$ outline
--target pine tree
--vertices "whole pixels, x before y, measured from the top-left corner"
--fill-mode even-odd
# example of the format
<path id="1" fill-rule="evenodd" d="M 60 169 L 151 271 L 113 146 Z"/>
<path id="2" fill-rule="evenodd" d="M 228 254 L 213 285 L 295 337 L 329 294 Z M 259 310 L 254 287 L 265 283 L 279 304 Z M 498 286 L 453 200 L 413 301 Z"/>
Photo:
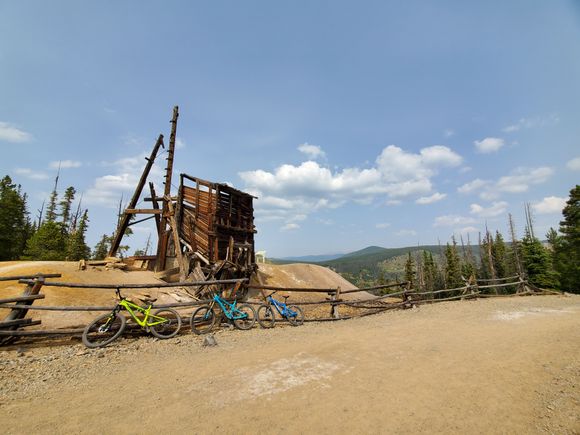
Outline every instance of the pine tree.
<path id="1" fill-rule="evenodd" d="M 506 277 L 506 245 L 503 238 L 502 234 L 498 231 L 496 231 L 495 239 L 492 246 L 492 259 L 495 272 L 497 278 L 502 278 Z"/>
<path id="2" fill-rule="evenodd" d="M 68 229 L 69 227 L 71 215 L 71 208 L 76 192 L 73 186 L 69 186 L 66 190 L 60 203 L 62 223 L 64 227 Z"/>
<path id="3" fill-rule="evenodd" d="M 58 195 L 57 191 L 59 176 L 58 172 L 57 174 L 53 190 L 49 198 L 49 203 L 47 207 L 45 219 L 48 222 L 55 222 L 57 217 L 57 205 Z"/>
<path id="4" fill-rule="evenodd" d="M 437 278 L 438 272 L 435 265 L 432 254 L 431 252 L 423 251 L 423 270 L 425 286 L 425 291 L 429 292 L 433 292 L 436 288 L 437 284 Z"/>
<path id="5" fill-rule="evenodd" d="M 76 261 L 90 258 L 90 248 L 86 245 L 85 236 L 88 226 L 88 210 L 85 210 L 79 221 L 78 226 L 68 237 L 67 248 L 67 259 L 71 261 Z"/>
<path id="6" fill-rule="evenodd" d="M 93 253 L 93 259 L 97 260 L 101 260 L 105 258 L 109 251 L 112 240 L 112 238 L 106 234 L 103 234 L 100 240 L 95 246 Z"/>
<path id="7" fill-rule="evenodd" d="M 35 260 L 42 260 L 49 261 L 64 260 L 66 253 L 66 238 L 60 222 L 50 221 L 47 219 L 28 241 L 23 257 L 24 259 Z"/>
<path id="8" fill-rule="evenodd" d="M 26 241 L 32 232 L 32 227 L 26 205 L 26 194 L 21 193 L 21 187 L 14 184 L 9 176 L 5 176 L 0 182 L 0 261 L 13 260 L 18 259 L 22 254 L 26 245 Z"/>
<path id="9" fill-rule="evenodd" d="M 476 275 L 476 271 L 475 262 L 471 248 L 469 238 L 468 239 L 468 243 L 467 248 L 465 247 L 462 236 L 460 236 L 461 243 L 462 249 L 462 255 L 461 272 L 463 277 L 468 278 Z"/>
<path id="10" fill-rule="evenodd" d="M 445 251 L 445 257 L 446 261 L 445 274 L 447 286 L 451 289 L 458 288 L 463 286 L 463 281 L 461 276 L 460 261 L 457 251 L 455 238 L 452 239 L 453 244 L 451 245 L 447 243 Z"/>
<path id="11" fill-rule="evenodd" d="M 557 248 L 557 254 L 560 261 L 555 264 L 561 276 L 561 289 L 569 292 L 580 293 L 580 185 L 576 185 L 570 192 L 570 196 L 563 210 L 563 219 L 560 223 L 561 240 Z"/>
<path id="12" fill-rule="evenodd" d="M 559 285 L 558 277 L 553 268 L 550 254 L 548 251 L 537 238 L 532 236 L 532 232 L 526 228 L 524 237 L 522 240 L 522 248 L 524 268 L 530 283 L 542 288 L 557 288 Z"/>

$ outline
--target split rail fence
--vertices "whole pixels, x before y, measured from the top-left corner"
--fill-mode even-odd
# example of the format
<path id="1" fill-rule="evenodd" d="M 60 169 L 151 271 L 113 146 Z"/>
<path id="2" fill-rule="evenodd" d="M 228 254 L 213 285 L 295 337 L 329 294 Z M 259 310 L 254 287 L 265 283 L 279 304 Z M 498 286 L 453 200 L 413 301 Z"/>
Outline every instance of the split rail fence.
<path id="1" fill-rule="evenodd" d="M 114 306 L 45 306 L 33 305 L 34 301 L 44 299 L 45 295 L 40 292 L 43 287 L 75 288 L 109 290 L 124 289 L 143 289 L 180 287 L 185 289 L 195 287 L 198 294 L 203 289 L 218 290 L 222 291 L 233 286 L 233 292 L 229 295 L 230 299 L 241 286 L 260 291 L 264 300 L 267 295 L 266 291 L 278 291 L 290 293 L 315 293 L 328 295 L 324 301 L 292 302 L 291 305 L 329 307 L 328 316 L 304 319 L 307 321 L 328 321 L 343 320 L 366 316 L 390 310 L 446 301 L 496 297 L 507 297 L 546 294 L 560 294 L 553 291 L 539 289 L 520 276 L 489 280 L 465 280 L 465 285 L 458 288 L 429 291 L 419 291 L 411 288 L 410 283 L 405 282 L 358 289 L 344 290 L 340 288 L 291 288 L 249 284 L 247 279 L 236 279 L 188 282 L 144 284 L 93 284 L 56 282 L 46 281 L 50 278 L 60 278 L 60 274 L 39 274 L 23 276 L 0 277 L 0 281 L 16 281 L 27 286 L 21 296 L 0 299 L 0 309 L 10 309 L 9 313 L 0 323 L 0 345 L 10 343 L 19 337 L 28 336 L 45 336 L 80 335 L 84 329 L 43 329 L 21 330 L 30 326 L 40 325 L 41 321 L 25 317 L 29 311 L 58 311 L 62 312 L 87 311 L 111 311 Z M 208 299 L 166 304 L 153 304 L 152 308 L 191 308 L 210 303 Z M 348 294 L 381 290 L 382 295 L 350 300 L 343 297 Z M 251 299 L 247 303 L 259 305 L 264 302 Z M 344 307 L 342 316 L 339 310 Z"/>

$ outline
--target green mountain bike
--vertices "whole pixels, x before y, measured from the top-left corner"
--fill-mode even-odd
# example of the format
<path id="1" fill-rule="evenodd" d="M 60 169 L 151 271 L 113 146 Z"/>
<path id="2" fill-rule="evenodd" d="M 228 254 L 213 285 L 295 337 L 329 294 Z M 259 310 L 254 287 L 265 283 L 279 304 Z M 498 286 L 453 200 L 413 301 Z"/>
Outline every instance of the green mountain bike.
<path id="1" fill-rule="evenodd" d="M 82 340 L 85 345 L 90 348 L 104 347 L 119 337 L 123 332 L 126 326 L 127 318 L 119 312 L 125 309 L 137 324 L 157 338 L 166 339 L 173 337 L 179 332 L 181 325 L 181 318 L 175 310 L 168 308 L 159 309 L 151 313 L 152 304 L 147 307 L 142 307 L 131 302 L 121 295 L 118 288 L 116 292 L 119 302 L 115 307 L 111 313 L 104 314 L 98 317 L 84 329 L 82 336 Z M 140 313 L 143 318 L 139 318 L 136 313 Z"/>

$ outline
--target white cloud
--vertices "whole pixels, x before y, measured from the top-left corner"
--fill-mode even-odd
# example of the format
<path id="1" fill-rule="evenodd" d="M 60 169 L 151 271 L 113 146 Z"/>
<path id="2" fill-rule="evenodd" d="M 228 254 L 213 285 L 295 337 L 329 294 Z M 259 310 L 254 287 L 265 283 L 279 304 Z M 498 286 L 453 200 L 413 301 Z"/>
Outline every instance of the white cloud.
<path id="1" fill-rule="evenodd" d="M 395 235 L 400 237 L 411 236 L 416 236 L 417 234 L 417 232 L 415 230 L 403 229 L 396 232 Z"/>
<path id="2" fill-rule="evenodd" d="M 455 226 L 461 226 L 473 224 L 477 222 L 474 218 L 470 217 L 463 217 L 465 216 L 450 214 L 452 215 L 445 215 L 437 217 L 433 225 L 434 227 Z"/>
<path id="3" fill-rule="evenodd" d="M 459 187 L 457 190 L 460 193 L 467 194 L 476 191 L 489 184 L 489 181 L 484 180 L 477 178 Z"/>
<path id="4" fill-rule="evenodd" d="M 288 164 L 281 165 L 272 172 L 259 169 L 238 173 L 245 184 L 245 190 L 260 198 L 256 203 L 257 209 L 268 209 L 285 210 L 282 214 L 288 218 L 298 213 L 307 214 L 319 209 L 339 207 L 350 201 L 367 205 L 380 196 L 385 196 L 390 200 L 390 204 L 403 197 L 426 195 L 432 193 L 432 179 L 441 168 L 458 166 L 463 161 L 461 157 L 450 149 L 440 145 L 424 148 L 418 153 L 409 153 L 391 144 L 383 150 L 372 167 L 363 169 L 355 167 L 333 170 L 312 160 L 304 162 L 297 166 Z"/>
<path id="5" fill-rule="evenodd" d="M 281 227 L 282 232 L 283 231 L 288 231 L 295 230 L 300 228 L 300 225 L 299 225 L 295 223 L 288 223 Z"/>
<path id="6" fill-rule="evenodd" d="M 567 198 L 558 197 L 554 196 L 549 196 L 551 197 L 546 197 L 542 200 L 538 202 L 533 203 L 532 207 L 535 213 L 540 214 L 560 214 L 565 206 L 566 204 Z"/>
<path id="7" fill-rule="evenodd" d="M 12 124 L 5 122 L 0 122 L 0 141 L 4 141 L 14 143 L 23 143 L 28 142 L 32 140 L 32 135 L 25 131 L 20 129 Z"/>
<path id="8" fill-rule="evenodd" d="M 488 137 L 480 141 L 474 141 L 474 144 L 478 152 L 483 153 L 489 153 L 498 151 L 502 147 L 503 147 L 505 143 L 503 139 L 499 138 Z"/>
<path id="9" fill-rule="evenodd" d="M 553 169 L 546 167 L 541 167 L 537 168 L 516 168 L 511 175 L 501 177 L 494 187 L 501 192 L 516 193 L 524 192 L 528 190 L 530 185 L 545 183 L 553 173 Z"/>
<path id="10" fill-rule="evenodd" d="M 146 162 L 147 153 L 143 153 L 136 156 L 121 158 L 115 161 L 102 163 L 102 166 L 112 168 L 112 173 L 98 177 L 94 180 L 93 184 L 85 193 L 83 199 L 87 204 L 95 204 L 113 208 L 118 206 L 119 201 L 121 197 L 129 199 L 136 187 Z M 159 166 L 163 164 L 163 159 L 158 159 L 150 171 L 149 180 L 154 182 L 158 186 L 162 186 L 164 170 Z"/>
<path id="11" fill-rule="evenodd" d="M 549 167 L 527 168 L 520 167 L 514 169 L 509 175 L 500 177 L 497 182 L 493 182 L 477 179 L 458 188 L 459 193 L 469 193 L 480 189 L 481 191 L 479 195 L 481 199 L 488 201 L 497 200 L 503 193 L 510 193 L 514 194 L 521 193 L 528 191 L 531 185 L 541 184 L 547 181 L 552 175 L 554 171 Z"/>
<path id="12" fill-rule="evenodd" d="M 432 195 L 427 197 L 422 197 L 418 198 L 415 202 L 418 204 L 431 204 L 439 201 L 443 199 L 448 195 L 437 192 Z"/>
<path id="13" fill-rule="evenodd" d="M 566 167 L 571 170 L 578 171 L 580 171 L 580 157 L 579 157 L 572 159 L 566 163 Z"/>
<path id="14" fill-rule="evenodd" d="M 504 201 L 498 202 L 493 202 L 491 206 L 486 208 L 478 204 L 470 204 L 470 213 L 482 218 L 491 217 L 495 217 L 503 214 L 507 211 L 508 203 Z"/>
<path id="15" fill-rule="evenodd" d="M 389 223 L 378 223 L 374 226 L 378 229 L 384 229 L 390 227 L 391 224 Z"/>
<path id="16" fill-rule="evenodd" d="M 62 161 L 54 161 L 50 162 L 49 167 L 53 169 L 57 169 L 60 167 L 61 169 L 72 168 L 77 168 L 82 166 L 82 162 L 78 161 L 69 160 L 66 160 Z"/>
<path id="17" fill-rule="evenodd" d="M 313 145 L 306 143 L 299 145 L 297 149 L 301 152 L 307 155 L 310 159 L 315 159 L 319 157 L 325 157 L 325 153 L 319 146 Z"/>
<path id="18" fill-rule="evenodd" d="M 31 168 L 17 168 L 13 171 L 18 175 L 20 175 L 30 179 L 37 180 L 44 180 L 49 178 L 49 177 L 46 173 L 30 169 Z"/>

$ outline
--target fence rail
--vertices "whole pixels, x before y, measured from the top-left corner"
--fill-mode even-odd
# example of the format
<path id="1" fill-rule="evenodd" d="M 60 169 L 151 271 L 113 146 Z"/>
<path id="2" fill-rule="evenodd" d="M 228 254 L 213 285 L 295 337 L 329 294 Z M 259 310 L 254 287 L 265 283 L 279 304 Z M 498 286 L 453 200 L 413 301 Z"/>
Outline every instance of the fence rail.
<path id="1" fill-rule="evenodd" d="M 90 284 L 59 282 L 46 282 L 45 278 L 59 278 L 62 274 L 36 274 L 22 276 L 0 277 L 0 281 L 17 281 L 27 286 L 23 294 L 15 297 L 0 299 L 0 309 L 11 309 L 10 313 L 4 320 L 0 320 L 0 344 L 10 342 L 18 337 L 39 336 L 79 335 L 84 329 L 22 330 L 18 328 L 41 324 L 39 320 L 33 320 L 25 317 L 28 311 L 53 311 L 70 312 L 111 311 L 115 306 L 33 306 L 34 301 L 45 298 L 44 294 L 40 293 L 41 287 L 79 288 L 102 289 L 106 290 L 117 289 L 137 289 L 187 287 L 223 287 L 231 284 L 242 285 L 247 289 L 266 290 L 306 293 L 325 293 L 331 297 L 323 301 L 292 302 L 293 305 L 306 306 L 330 306 L 330 316 L 305 319 L 306 322 L 344 320 L 371 315 L 394 309 L 407 308 L 417 305 L 456 300 L 497 297 L 508 297 L 538 294 L 560 294 L 556 292 L 538 288 L 519 276 L 489 280 L 465 281 L 465 285 L 457 288 L 428 291 L 420 291 L 410 288 L 410 282 L 404 282 L 357 289 L 343 290 L 339 287 L 335 288 L 292 288 L 250 284 L 247 279 L 238 279 L 169 283 L 135 284 Z M 403 290 L 378 296 L 352 300 L 345 300 L 342 295 L 386 289 L 399 287 Z M 164 304 L 153 304 L 151 308 L 185 308 L 208 304 L 210 299 Z M 498 289 L 505 289 L 513 286 L 516 292 L 499 294 Z M 340 314 L 338 307 L 348 307 L 352 312 Z M 260 305 L 262 301 L 248 300 L 247 304 Z M 386 301 L 386 299 L 398 299 L 395 301 Z M 355 314 L 351 310 L 358 310 Z"/>

